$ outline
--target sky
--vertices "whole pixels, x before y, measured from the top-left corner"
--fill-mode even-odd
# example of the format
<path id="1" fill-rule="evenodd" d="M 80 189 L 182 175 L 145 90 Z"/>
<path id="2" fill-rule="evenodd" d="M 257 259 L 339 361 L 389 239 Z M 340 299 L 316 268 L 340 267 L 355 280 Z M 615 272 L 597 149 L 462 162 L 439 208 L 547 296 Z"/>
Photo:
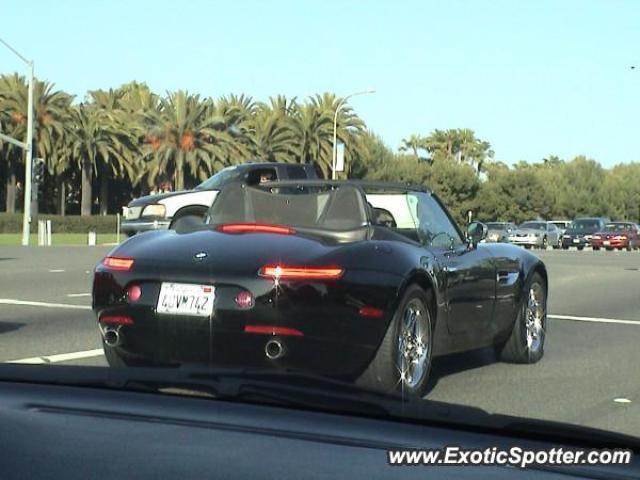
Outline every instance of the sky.
<path id="1" fill-rule="evenodd" d="M 497 159 L 510 164 L 520 160 L 534 162 L 552 154 L 568 159 L 581 154 L 594 158 L 606 166 L 640 160 L 640 153 L 635 149 L 640 127 L 640 1 L 502 0 L 379 1 L 329 0 L 317 1 L 257 0 L 198 1 L 0 0 L 0 36 L 35 63 L 36 75 L 83 99 L 89 89 L 116 87 L 131 80 L 144 81 L 157 93 L 181 89 L 207 96 L 245 93 L 260 101 L 277 94 L 302 98 L 329 90 L 343 97 L 358 90 L 376 89 L 376 94 L 352 98 L 349 103 L 390 148 L 397 149 L 402 138 L 414 133 L 425 135 L 437 128 L 472 128 L 481 139 L 491 142 Z M 0 73 L 25 72 L 24 65 L 0 44 Z"/>

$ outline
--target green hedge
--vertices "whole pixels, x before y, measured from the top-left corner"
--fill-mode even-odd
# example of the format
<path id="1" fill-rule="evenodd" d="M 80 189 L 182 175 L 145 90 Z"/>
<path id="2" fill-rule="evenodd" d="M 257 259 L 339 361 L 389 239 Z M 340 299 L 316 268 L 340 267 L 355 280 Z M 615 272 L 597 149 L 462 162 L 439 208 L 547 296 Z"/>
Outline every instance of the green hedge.
<path id="1" fill-rule="evenodd" d="M 37 233 L 38 225 L 38 220 L 51 220 L 52 224 L 52 233 L 87 233 L 91 230 L 95 230 L 98 233 L 115 233 L 117 226 L 117 219 L 116 215 L 98 216 L 97 215 L 85 217 L 75 215 L 65 216 L 43 214 L 32 218 L 31 227 L 31 233 Z M 22 228 L 23 214 L 14 214 L 0 213 L 0 233 L 18 233 L 22 232 Z"/>

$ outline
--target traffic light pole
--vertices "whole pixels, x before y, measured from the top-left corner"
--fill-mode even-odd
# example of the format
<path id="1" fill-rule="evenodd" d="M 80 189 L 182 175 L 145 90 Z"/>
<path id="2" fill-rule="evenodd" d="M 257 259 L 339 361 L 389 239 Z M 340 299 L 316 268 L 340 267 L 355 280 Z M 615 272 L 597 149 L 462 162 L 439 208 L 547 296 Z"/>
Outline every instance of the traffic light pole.
<path id="1" fill-rule="evenodd" d="M 26 149 L 25 172 L 23 229 L 22 236 L 22 246 L 29 246 L 31 216 L 32 176 L 33 137 L 33 101 L 34 65 L 33 61 L 29 61 L 28 96 L 27 129 Z"/>
<path id="2" fill-rule="evenodd" d="M 29 238 L 31 218 L 32 167 L 33 146 L 33 107 L 34 69 L 34 61 L 28 60 L 9 44 L 0 37 L 0 42 L 12 52 L 29 67 L 28 82 L 28 100 L 27 123 L 27 137 L 25 143 L 22 143 L 17 140 L 6 135 L 0 134 L 0 139 L 18 146 L 26 150 L 24 189 L 24 205 L 22 245 L 29 246 Z"/>

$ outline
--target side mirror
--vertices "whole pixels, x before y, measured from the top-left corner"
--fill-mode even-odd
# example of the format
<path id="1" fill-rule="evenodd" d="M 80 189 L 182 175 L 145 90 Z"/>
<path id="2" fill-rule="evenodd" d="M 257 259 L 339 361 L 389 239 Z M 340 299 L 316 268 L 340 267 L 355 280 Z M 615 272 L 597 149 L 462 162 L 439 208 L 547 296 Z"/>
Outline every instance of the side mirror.
<path id="1" fill-rule="evenodd" d="M 486 225 L 480 222 L 473 222 L 468 225 L 467 230 L 467 240 L 473 248 L 477 247 L 478 243 L 482 240 L 486 238 L 488 233 L 488 229 Z"/>

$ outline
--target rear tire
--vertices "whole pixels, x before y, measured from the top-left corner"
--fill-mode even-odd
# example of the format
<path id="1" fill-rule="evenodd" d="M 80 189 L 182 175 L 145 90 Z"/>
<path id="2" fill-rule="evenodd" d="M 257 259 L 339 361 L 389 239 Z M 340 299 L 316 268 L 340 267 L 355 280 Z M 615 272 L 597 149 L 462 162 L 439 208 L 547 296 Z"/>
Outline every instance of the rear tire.
<path id="1" fill-rule="evenodd" d="M 594 251 L 599 251 L 600 249 L 600 247 L 592 247 Z"/>
<path id="2" fill-rule="evenodd" d="M 578 245 L 577 250 L 580 251 L 584 250 L 584 247 L 583 246 L 579 246 Z"/>
<path id="3" fill-rule="evenodd" d="M 541 359 L 544 353 L 544 344 L 546 333 L 546 309 L 547 299 L 545 283 L 540 274 L 535 273 L 530 280 L 525 290 L 526 294 L 518 311 L 511 334 L 504 344 L 496 349 L 501 360 L 505 362 L 527 364 L 535 363 Z"/>
<path id="4" fill-rule="evenodd" d="M 400 302 L 381 343 L 372 361 L 356 382 L 360 385 L 378 391 L 389 393 L 401 391 L 403 395 L 414 397 L 423 397 L 428 383 L 432 360 L 433 342 L 433 327 L 432 316 L 429 310 L 429 296 L 422 288 L 414 284 L 408 287 Z M 405 327 L 414 324 L 412 339 L 406 337 L 410 329 Z M 413 378 L 411 371 L 415 373 L 419 378 Z M 416 358 L 415 364 L 409 360 Z M 401 350 L 406 354 L 401 357 Z"/>

